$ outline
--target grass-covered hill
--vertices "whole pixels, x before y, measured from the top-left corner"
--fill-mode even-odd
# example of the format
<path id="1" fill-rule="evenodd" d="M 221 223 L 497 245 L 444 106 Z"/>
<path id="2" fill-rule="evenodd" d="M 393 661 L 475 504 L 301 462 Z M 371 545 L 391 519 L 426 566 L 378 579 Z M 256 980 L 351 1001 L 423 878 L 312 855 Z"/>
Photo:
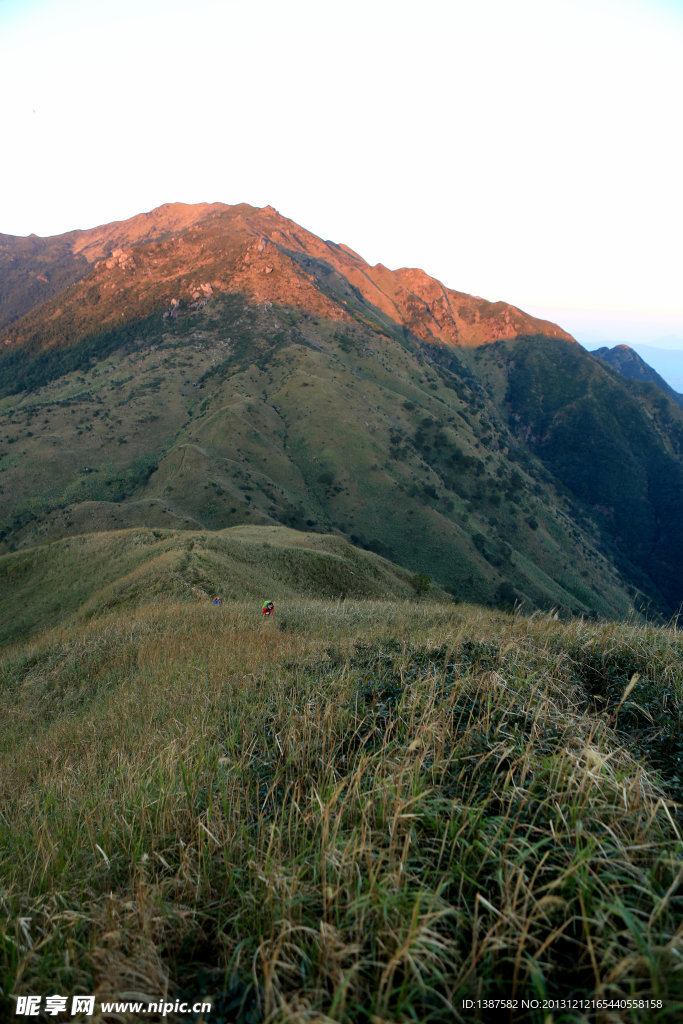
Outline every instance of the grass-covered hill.
<path id="1" fill-rule="evenodd" d="M 297 598 L 340 600 L 350 598 L 407 600 L 432 590 L 426 578 L 411 574 L 374 553 L 361 551 L 338 536 L 304 533 L 283 527 L 240 526 L 214 532 L 201 532 L 138 528 L 77 536 L 0 556 L 0 645 L 11 643 L 58 624 L 85 622 L 113 608 L 124 614 L 143 602 L 185 599 L 202 605 L 217 596 L 223 600 L 252 599 L 256 608 L 266 599 L 279 600 Z"/>
<path id="2" fill-rule="evenodd" d="M 68 621 L 7 650 L 0 660 L 0 1012 L 12 1019 L 18 994 L 96 993 L 95 1022 L 161 1020 L 160 1014 L 104 1012 L 104 1000 L 211 1002 L 213 1024 L 468 1022 L 500 1020 L 538 1024 L 672 1024 L 683 1015 L 683 852 L 675 799 L 681 799 L 682 638 L 674 629 L 509 615 L 446 602 L 302 598 L 282 584 L 274 620 L 262 620 L 259 600 L 237 596 L 215 609 L 208 598 L 164 592 L 146 603 L 85 606 Z M 206 545 L 191 553 L 197 575 L 207 559 L 209 579 L 239 544 L 250 545 L 254 584 L 265 566 L 260 541 L 228 531 L 219 555 Z M 170 538 L 133 531 L 127 555 L 131 578 L 155 543 L 157 562 Z M 51 547 L 46 564 L 56 580 L 69 558 L 82 558 L 74 541 Z M 316 565 L 328 542 L 305 538 L 298 554 Z M 504 1014 L 476 1003 L 479 999 L 506 1000 Z M 548 1012 L 542 1000 L 575 1000 Z M 277 549 L 292 557 L 293 539 Z M 108 537 L 110 553 L 122 537 Z"/>
<path id="3" fill-rule="evenodd" d="M 377 330 L 306 318 L 282 308 L 256 309 L 232 295 L 170 320 L 157 319 L 105 358 L 62 375 L 32 392 L 0 399 L 0 532 L 6 548 L 74 534 L 144 525 L 155 528 L 218 529 L 242 523 L 285 524 L 299 529 L 338 533 L 440 583 L 461 599 L 561 608 L 580 614 L 625 615 L 635 600 L 669 612 L 676 599 L 675 579 L 670 598 L 645 567 L 636 574 L 630 560 L 615 568 L 614 551 L 624 548 L 610 517 L 612 500 L 601 502 L 602 516 L 574 490 L 562 464 L 537 445 L 524 422 L 510 414 L 497 345 L 475 350 L 482 355 L 469 367 L 460 352 L 413 346 L 376 324 Z M 654 415 L 642 438 L 626 439 L 626 459 L 609 447 L 611 424 L 599 403 L 612 385 L 597 381 L 591 401 L 601 411 L 588 442 L 615 459 L 614 476 L 653 521 L 662 518 L 643 473 L 649 453 L 662 445 Z M 673 454 L 661 452 L 671 490 L 673 519 L 681 496 Z M 553 376 L 555 354 L 548 348 L 533 386 L 539 396 Z M 620 397 L 640 415 L 639 400 L 626 393 Z M 600 364 L 590 359 L 591 374 L 602 374 Z M 565 447 L 570 456 L 577 449 L 576 438 Z M 573 355 L 579 346 L 558 341 Z M 571 428 L 581 435 L 580 416 Z"/>
<path id="4" fill-rule="evenodd" d="M 429 577 L 460 599 L 611 617 L 625 616 L 634 608 L 667 619 L 683 602 L 683 551 L 677 524 L 683 521 L 683 410 L 649 387 L 616 376 L 560 330 L 512 307 L 456 293 L 418 271 L 370 267 L 350 249 L 322 241 L 271 210 L 242 207 L 171 208 L 68 237 L 73 259 L 87 259 L 89 272 L 9 324 L 0 335 L 0 543 L 4 551 L 89 532 L 139 527 L 214 531 L 241 524 L 278 525 L 337 535 Z M 19 285 L 10 274 L 8 295 Z"/>

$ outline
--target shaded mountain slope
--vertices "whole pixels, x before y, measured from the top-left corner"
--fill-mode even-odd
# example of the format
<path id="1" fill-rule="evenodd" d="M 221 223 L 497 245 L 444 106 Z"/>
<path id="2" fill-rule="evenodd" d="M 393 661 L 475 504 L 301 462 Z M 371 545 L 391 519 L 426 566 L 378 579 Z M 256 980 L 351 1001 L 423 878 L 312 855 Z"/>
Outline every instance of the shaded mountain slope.
<path id="1" fill-rule="evenodd" d="M 679 405 L 683 407 L 683 396 L 677 392 L 636 352 L 627 345 L 620 344 L 610 348 L 604 347 L 591 351 L 593 355 L 609 365 L 623 376 L 647 384 L 652 384 L 664 391 L 667 396 Z"/>
<path id="2" fill-rule="evenodd" d="M 55 238 L 40 238 L 34 235 L 25 238 L 0 234 L 0 330 L 62 292 L 69 286 L 88 274 L 91 268 L 84 256 L 78 256 L 74 252 L 68 236 L 59 236 Z"/>
<path id="3" fill-rule="evenodd" d="M 683 563 L 683 539 L 679 525 L 683 522 L 683 418 L 678 407 L 655 388 L 635 395 L 629 385 L 583 357 L 580 350 L 544 338 L 521 342 L 503 343 L 479 363 L 489 378 L 501 373 L 506 382 L 505 402 L 511 427 L 525 440 L 583 512 L 598 525 L 604 547 L 624 574 L 656 601 L 659 590 L 674 610 L 681 601 L 680 567 Z"/>

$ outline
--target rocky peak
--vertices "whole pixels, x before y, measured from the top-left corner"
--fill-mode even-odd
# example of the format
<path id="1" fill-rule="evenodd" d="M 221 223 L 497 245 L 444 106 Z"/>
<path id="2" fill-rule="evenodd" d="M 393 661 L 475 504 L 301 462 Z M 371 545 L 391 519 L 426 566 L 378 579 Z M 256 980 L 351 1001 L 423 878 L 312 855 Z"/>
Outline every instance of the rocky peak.
<path id="1" fill-rule="evenodd" d="M 529 333 L 570 339 L 558 326 L 532 317 L 508 303 L 491 302 L 450 289 L 418 268 L 389 269 L 381 263 L 372 267 L 345 244 L 325 241 L 268 206 L 259 209 L 246 204 L 231 206 L 217 204 L 168 204 L 130 219 L 59 237 L 61 249 L 66 245 L 79 263 L 83 297 L 74 292 L 75 311 L 66 310 L 57 295 L 44 311 L 54 324 L 53 337 L 60 335 L 56 323 L 62 314 L 70 319 L 69 338 L 92 329 L 92 311 L 86 298 L 89 266 L 93 266 L 99 290 L 97 324 L 120 323 L 122 307 L 132 318 L 155 309 L 173 316 L 180 314 L 170 301 L 181 296 L 185 307 L 195 307 L 222 292 L 242 292 L 253 304 L 276 303 L 335 320 L 347 320 L 357 312 L 364 316 L 378 310 L 422 340 L 454 346 L 477 346 Z M 30 313 L 16 324 L 15 338 L 20 342 L 34 336 Z"/>

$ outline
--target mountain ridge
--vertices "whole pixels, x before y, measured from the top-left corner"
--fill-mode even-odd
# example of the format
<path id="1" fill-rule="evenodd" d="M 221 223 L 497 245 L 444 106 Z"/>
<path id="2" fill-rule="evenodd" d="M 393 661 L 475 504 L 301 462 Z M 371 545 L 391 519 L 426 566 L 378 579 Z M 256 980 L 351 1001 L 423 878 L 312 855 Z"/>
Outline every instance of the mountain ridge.
<path id="1" fill-rule="evenodd" d="M 674 390 L 660 374 L 652 367 L 631 347 L 622 343 L 610 348 L 606 346 L 593 350 L 591 354 L 600 359 L 612 367 L 624 377 L 648 384 L 654 384 L 679 405 L 683 407 L 683 396 Z"/>
<path id="2" fill-rule="evenodd" d="M 406 327 L 420 339 L 454 345 L 479 345 L 529 332 L 572 338 L 557 325 L 530 316 L 509 303 L 492 302 L 450 289 L 418 268 L 389 270 L 380 263 L 372 267 L 347 246 L 323 241 L 270 207 L 256 208 L 246 205 L 202 204 L 195 206 L 168 204 L 128 220 L 56 236 L 43 241 L 69 248 L 74 259 L 88 262 L 79 281 L 74 281 L 72 303 L 78 305 L 102 288 L 126 292 L 125 282 L 108 282 L 106 271 L 124 270 L 136 276 L 135 284 L 150 300 L 135 312 L 159 311 L 163 302 L 196 300 L 197 287 L 208 285 L 217 292 L 244 290 L 255 301 L 293 301 L 339 319 L 347 319 L 346 307 L 354 296 L 347 288 L 332 304 L 322 291 L 316 271 L 340 273 L 363 300 Z M 183 244 L 190 247 L 195 267 L 202 267 L 210 281 L 185 280 L 179 296 L 162 287 L 164 275 L 175 256 L 163 242 L 181 226 Z M 15 319 L 11 330 L 0 331 L 0 340 L 6 345 L 42 345 L 28 311 Z M 231 253 L 219 248 L 207 229 L 197 246 L 197 232 L 222 222 L 234 241 Z M 51 296 L 52 305 L 42 312 L 55 323 L 55 331 L 66 331 L 61 305 Z M 2 236 L 0 272 L 4 253 L 6 263 L 13 244 L 12 236 Z M 139 268 L 133 254 L 124 251 L 132 247 L 145 264 Z M 115 310 L 104 309 L 104 323 L 112 320 Z M 86 329 L 76 324 L 76 341 Z M 285 279 L 277 287 L 277 274 Z M 150 289 L 152 279 L 158 287 Z M 73 329 L 73 314 L 68 324 Z"/>

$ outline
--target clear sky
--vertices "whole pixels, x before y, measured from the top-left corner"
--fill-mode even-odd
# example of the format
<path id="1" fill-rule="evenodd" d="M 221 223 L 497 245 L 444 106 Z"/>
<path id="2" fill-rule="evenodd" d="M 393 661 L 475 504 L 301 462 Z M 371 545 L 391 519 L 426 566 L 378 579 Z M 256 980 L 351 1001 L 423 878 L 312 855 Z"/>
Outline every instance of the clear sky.
<path id="1" fill-rule="evenodd" d="M 421 267 L 453 288 L 513 304 L 559 323 L 590 347 L 608 341 L 683 344 L 683 141 L 680 128 L 683 69 L 683 0 L 282 0 L 86 0 L 0 0 L 0 108 L 3 144 L 0 166 L 0 232 L 47 235 L 122 219 L 169 201 L 269 204 L 322 237 L 347 243 L 370 262 Z"/>

